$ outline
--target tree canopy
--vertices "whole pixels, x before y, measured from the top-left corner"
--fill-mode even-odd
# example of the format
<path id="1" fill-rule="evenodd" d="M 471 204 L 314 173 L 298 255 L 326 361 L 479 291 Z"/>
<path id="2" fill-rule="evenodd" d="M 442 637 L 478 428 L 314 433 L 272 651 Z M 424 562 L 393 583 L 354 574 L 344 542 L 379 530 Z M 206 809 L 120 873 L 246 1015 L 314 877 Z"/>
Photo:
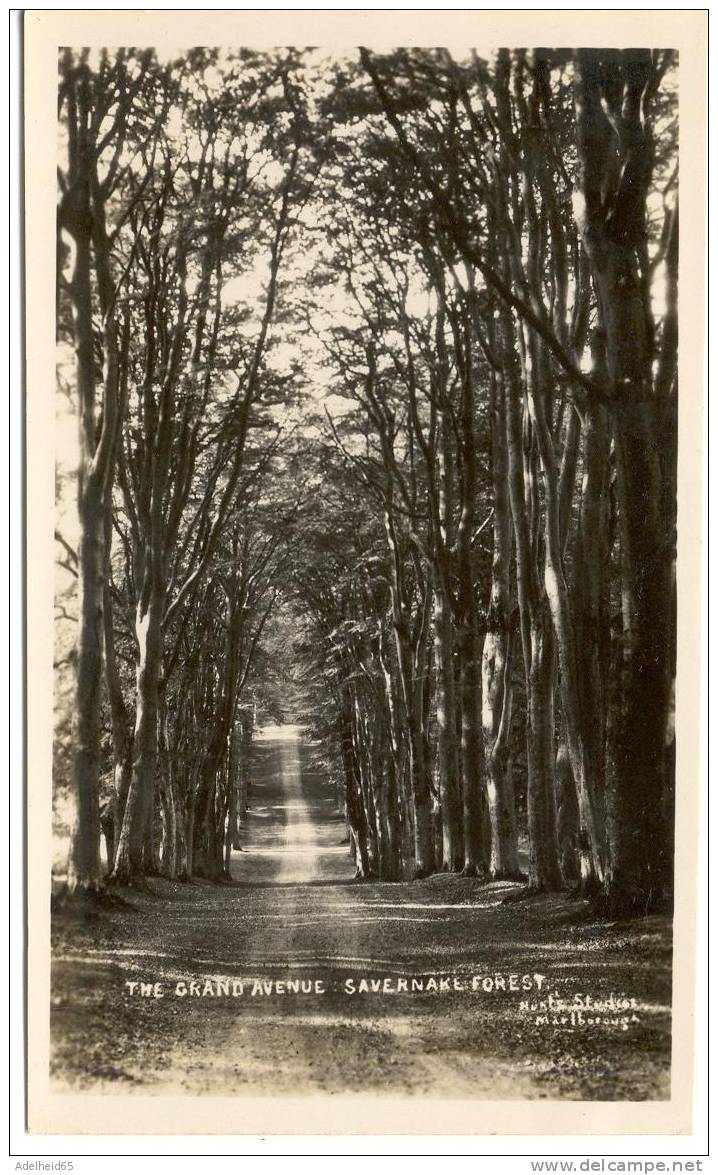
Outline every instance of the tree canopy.
<path id="1" fill-rule="evenodd" d="M 490 878 L 525 878 L 531 890 L 576 887 L 615 910 L 644 911 L 671 901 L 674 779 L 678 185 L 677 62 L 671 50 L 520 49 L 452 54 L 441 48 L 334 54 L 298 48 L 259 51 L 199 48 L 168 62 L 149 50 L 63 50 L 60 60 L 57 278 L 59 378 L 78 422 L 77 468 L 59 467 L 58 693 L 55 777 L 73 810 L 68 893 L 138 882 L 147 873 L 220 879 L 241 839 L 252 731 L 261 721 L 290 719 L 308 726 L 343 804 L 358 877 L 409 879 L 442 869 Z"/>

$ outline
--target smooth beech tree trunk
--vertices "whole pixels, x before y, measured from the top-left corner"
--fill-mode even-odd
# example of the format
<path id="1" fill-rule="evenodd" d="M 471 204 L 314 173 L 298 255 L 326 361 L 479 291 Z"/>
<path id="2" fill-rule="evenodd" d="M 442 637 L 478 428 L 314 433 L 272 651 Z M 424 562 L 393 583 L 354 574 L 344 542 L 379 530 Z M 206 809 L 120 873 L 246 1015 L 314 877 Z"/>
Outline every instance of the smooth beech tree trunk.
<path id="1" fill-rule="evenodd" d="M 246 821 L 249 795 L 251 768 L 251 756 L 254 724 L 253 709 L 244 709 L 241 714 L 241 734 L 239 755 L 240 759 L 239 776 L 239 784 L 240 788 L 238 818 L 240 827 Z"/>
<path id="2" fill-rule="evenodd" d="M 158 751 L 159 688 L 162 659 L 162 645 L 161 622 L 163 597 L 161 592 L 153 592 L 148 602 L 140 601 L 137 610 L 135 629 L 138 651 L 136 675 L 136 715 L 133 742 L 133 762 L 132 773 L 112 875 L 113 881 L 123 884 L 131 882 L 143 874 L 148 864 L 147 839 L 152 835 Z"/>
<path id="3" fill-rule="evenodd" d="M 467 615 L 458 635 L 460 711 L 461 721 L 460 753 L 463 811 L 464 875 L 474 875 L 484 870 L 484 864 L 482 848 L 481 805 L 481 670 L 479 649 L 475 621 L 471 615 Z"/>
<path id="4" fill-rule="evenodd" d="M 100 806 L 99 797 L 103 629 L 104 541 L 104 507 L 95 486 L 85 487 L 79 503 L 80 539 L 78 546 L 78 578 L 79 584 L 77 658 L 75 701 L 72 733 L 74 746 L 72 786 L 74 809 L 67 877 L 68 892 L 73 893 L 79 890 L 96 891 L 101 888 L 102 878 L 100 855 Z"/>
<path id="5" fill-rule="evenodd" d="M 364 826 L 366 830 L 366 840 L 369 875 L 376 876 L 379 872 L 379 851 L 377 817 L 374 799 L 374 790 L 371 776 L 370 745 L 370 736 L 363 717 L 357 690 L 355 690 L 352 718 L 352 740 L 354 748 L 354 758 L 357 766 L 359 787 L 364 814 Z"/>
<path id="6" fill-rule="evenodd" d="M 104 229 L 104 196 L 96 171 L 98 160 L 96 129 L 91 112 L 91 90 L 86 50 L 75 58 L 71 49 L 65 49 L 61 61 L 62 78 L 66 84 L 68 164 L 58 215 L 58 227 L 70 235 L 74 252 L 71 277 L 67 287 L 71 305 L 76 378 L 79 454 L 77 491 L 79 534 L 77 552 L 78 618 L 73 726 L 73 757 L 70 799 L 73 809 L 67 877 L 67 893 L 98 891 L 102 885 L 100 857 L 100 777 L 101 699 L 104 633 L 104 591 L 107 560 L 105 524 L 122 413 L 115 291 L 109 265 L 109 242 Z M 102 321 L 102 404 L 98 404 L 95 369 L 95 335 L 97 310 Z M 92 295 L 96 288 L 99 305 Z"/>
<path id="7" fill-rule="evenodd" d="M 673 667 L 672 613 L 673 599 L 674 511 L 668 504 L 674 488 L 670 472 L 674 462 L 661 456 L 662 446 L 676 445 L 673 433 L 662 434 L 668 396 L 674 395 L 676 320 L 671 312 L 677 253 L 669 250 L 667 335 L 659 364 L 655 364 L 654 340 L 644 283 L 647 206 L 654 161 L 650 103 L 656 78 L 656 60 L 649 49 L 629 49 L 617 57 L 594 50 L 579 50 L 575 99 L 580 203 L 576 211 L 598 298 L 600 320 L 605 344 L 606 401 L 615 450 L 623 606 L 623 658 L 614 729 L 610 820 L 613 839 L 607 882 L 608 900 L 615 910 L 644 913 L 661 906 L 670 895 L 673 868 L 669 827 L 673 818 L 666 798 L 673 791 L 666 777 Z M 621 93 L 620 123 L 615 123 L 605 97 L 607 78 Z M 604 185 L 609 161 L 614 187 L 607 201 Z"/>
<path id="8" fill-rule="evenodd" d="M 397 778 L 397 766 L 389 747 L 385 740 L 383 761 L 384 781 L 381 791 L 382 799 L 382 820 L 386 830 L 385 832 L 387 880 L 399 880 L 401 873 L 401 849 Z"/>
<path id="9" fill-rule="evenodd" d="M 80 465 L 78 483 L 78 516 L 80 535 L 78 546 L 78 623 L 75 701 L 73 723 L 74 754 L 71 797 L 74 802 L 67 881 L 68 892 L 101 889 L 100 838 L 101 833 L 99 792 L 103 647 L 106 637 L 104 612 L 107 563 L 106 519 L 116 436 L 110 435 L 119 423 L 117 352 L 111 323 L 105 323 L 105 346 L 104 387 L 105 417 L 100 441 L 96 441 L 94 414 L 95 387 L 90 282 L 90 243 L 82 232 L 76 236 L 76 257 L 72 282 L 77 381 L 79 393 Z"/>
<path id="10" fill-rule="evenodd" d="M 215 881 L 223 875 L 224 867 L 224 844 L 223 829 L 218 833 L 217 809 L 220 805 L 220 779 L 223 763 L 222 747 L 214 740 L 204 757 L 200 770 L 198 796 L 195 810 L 193 856 L 193 876 Z"/>
<path id="11" fill-rule="evenodd" d="M 132 729 L 123 696 L 116 664 L 114 645 L 113 607 L 110 587 L 106 573 L 104 587 L 104 638 L 105 672 L 110 708 L 113 757 L 113 794 L 112 801 L 113 851 L 108 853 L 108 870 L 112 869 L 115 857 L 116 842 L 121 826 L 132 773 Z M 108 546 L 107 525 L 105 530 L 106 554 Z"/>
<path id="12" fill-rule="evenodd" d="M 482 717 L 484 748 L 483 756 L 491 841 L 489 872 L 493 879 L 520 877 L 515 802 L 511 761 L 510 741 L 512 702 L 512 638 L 510 617 L 504 612 L 497 612 L 492 605 L 489 615 L 482 660 Z"/>
<path id="13" fill-rule="evenodd" d="M 475 375 L 473 362 L 474 342 L 471 316 L 468 311 L 462 324 L 463 346 L 460 416 L 460 467 L 459 490 L 460 514 L 456 537 L 458 586 L 455 617 L 457 637 L 461 723 L 461 768 L 463 809 L 464 873 L 469 875 L 486 870 L 489 862 L 484 859 L 485 831 L 483 827 L 481 673 L 474 561 L 472 545 L 474 533 L 478 469 L 476 433 Z"/>
<path id="14" fill-rule="evenodd" d="M 459 757 L 456 734 L 457 725 L 456 704 L 456 677 L 454 661 L 454 633 L 451 612 L 443 590 L 434 588 L 434 643 L 436 670 L 437 780 L 440 806 L 443 868 L 448 871 L 459 872 L 464 865 L 464 854 Z"/>
<path id="15" fill-rule="evenodd" d="M 383 699 L 375 697 L 363 723 L 364 737 L 366 741 L 368 771 L 373 799 L 373 808 L 376 830 L 378 876 L 383 880 L 396 880 L 398 868 L 398 847 L 392 799 L 391 774 L 386 770 L 387 752 L 387 740 L 386 719 L 382 706 Z"/>
<path id="16" fill-rule="evenodd" d="M 527 797 L 529 844 L 529 884 L 537 890 L 559 889 L 562 882 L 559 863 L 553 771 L 554 767 L 554 656 L 553 631 L 546 598 L 539 581 L 535 555 L 537 518 L 529 519 L 529 510 L 537 499 L 536 466 L 527 453 L 525 462 L 520 382 L 511 357 L 507 359 L 506 341 L 511 336 L 504 323 L 502 352 L 505 358 L 504 378 L 506 391 L 507 446 L 510 506 L 516 545 L 516 573 L 527 704 Z"/>
<path id="17" fill-rule="evenodd" d="M 548 607 L 538 608 L 531 621 L 527 729 L 528 755 L 527 809 L 529 837 L 529 885 L 536 890 L 560 889 L 562 882 L 559 860 L 556 805 L 553 775 L 554 769 L 554 638 Z"/>
<path id="18" fill-rule="evenodd" d="M 415 698 L 409 733 L 409 768 L 412 787 L 414 814 L 414 855 L 413 876 L 416 880 L 432 873 L 434 863 L 431 802 L 431 796 L 426 759 L 426 751 L 423 726 L 423 715 Z"/>
<path id="19" fill-rule="evenodd" d="M 514 790 L 511 769 L 512 659 L 512 606 L 510 581 L 512 541 L 508 478 L 505 395 L 503 381 L 495 374 L 491 382 L 491 430 L 494 509 L 493 518 L 493 552 L 491 590 L 482 657 L 482 720 L 484 769 L 491 842 L 489 872 L 493 878 L 516 878 L 520 875 Z"/>
<path id="20" fill-rule="evenodd" d="M 192 878 L 194 871 L 194 840 L 195 820 L 201 763 L 195 755 L 190 766 L 190 773 L 189 792 L 187 800 L 187 806 L 185 840 L 185 865 L 187 880 Z M 198 736 L 195 726 L 194 739 L 194 745 L 197 745 Z"/>
<path id="21" fill-rule="evenodd" d="M 604 829 L 606 861 L 608 857 L 607 804 L 607 762 L 606 758 L 608 691 L 611 635 L 610 600 L 610 550 L 608 529 L 609 473 L 609 437 L 607 416 L 602 405 L 590 405 L 585 412 L 582 430 L 582 483 L 578 530 L 576 535 L 573 586 L 578 678 L 584 735 L 589 759 L 593 767 L 597 818 Z M 583 887 L 594 885 L 585 857 L 587 849 L 581 841 L 581 875 Z"/>
<path id="22" fill-rule="evenodd" d="M 367 834 L 365 814 L 361 796 L 361 787 L 352 734 L 352 706 L 351 699 L 343 699 L 339 712 L 340 732 L 340 741 L 344 771 L 347 821 L 353 843 L 357 878 L 364 879 L 370 876 L 369 859 L 367 849 Z"/>
<path id="23" fill-rule="evenodd" d="M 545 397 L 548 363 L 541 344 L 528 336 L 525 344 L 527 398 L 543 477 L 544 565 L 544 586 L 554 628 L 556 652 L 558 656 L 560 697 L 567 748 L 577 792 L 581 823 L 590 855 L 591 868 L 599 883 L 603 881 L 605 873 L 605 831 L 597 803 L 596 764 L 590 753 L 586 714 L 581 704 L 579 669 L 573 606 L 564 572 L 561 526 L 561 489 L 554 447 L 545 412 Z"/>
<path id="24" fill-rule="evenodd" d="M 393 773 L 392 787 L 395 797 L 400 875 L 406 874 L 413 850 L 413 810 L 407 777 L 405 739 L 399 724 L 398 716 L 401 709 L 399 698 L 400 691 L 395 678 L 389 656 L 380 636 L 379 658 L 384 684 L 387 713 L 390 750 L 389 757 Z"/>
<path id="25" fill-rule="evenodd" d="M 174 880 L 177 874 L 177 809 L 172 774 L 169 770 L 162 782 L 162 797 L 165 808 L 165 816 L 167 829 L 165 851 L 162 855 L 161 868 L 162 873 Z"/>
<path id="26" fill-rule="evenodd" d="M 230 837 L 230 847 L 234 850 L 241 849 L 239 816 L 241 799 L 241 767 L 242 753 L 241 746 L 242 732 L 241 717 L 239 713 L 235 717 L 230 738 L 229 755 L 229 775 L 230 803 L 228 829 Z"/>
<path id="27" fill-rule="evenodd" d="M 669 824 L 673 814 L 666 811 L 665 792 L 666 753 L 671 686 L 670 642 L 671 564 L 664 519 L 660 515 L 661 490 L 659 457 L 655 426 L 655 405 L 639 400 L 640 391 L 636 389 L 613 414 L 618 471 L 619 512 L 623 550 L 624 592 L 628 599 L 629 624 L 624 626 L 624 652 L 621 703 L 617 719 L 614 827 L 616 831 L 608 890 L 610 899 L 617 908 L 629 908 L 641 912 L 660 907 L 670 890 L 673 865 L 669 852 Z"/>
<path id="28" fill-rule="evenodd" d="M 164 836 L 160 867 L 162 874 L 172 879 L 177 878 L 179 865 L 177 803 L 175 793 L 175 784 L 171 753 L 169 745 L 167 706 L 166 705 L 166 683 L 162 680 L 159 696 L 158 731 L 158 749 L 159 789 L 162 806 L 164 829 Z"/>
<path id="29" fill-rule="evenodd" d="M 556 754 L 555 772 L 558 839 L 560 848 L 560 864 L 562 876 L 565 884 L 571 887 L 577 886 L 582 876 L 579 812 L 575 785 L 569 755 L 564 740 L 559 744 Z"/>
<path id="30" fill-rule="evenodd" d="M 403 719 L 407 733 L 407 762 L 412 812 L 413 844 L 413 865 L 411 871 L 414 878 L 424 877 L 431 873 L 433 866 L 433 848 L 431 798 L 425 751 L 422 683 L 414 671 L 414 652 L 411 641 L 408 613 L 404 600 L 401 564 L 392 512 L 387 502 L 384 517 L 385 528 L 391 559 L 392 576 L 391 589 L 392 615 Z"/>
<path id="31" fill-rule="evenodd" d="M 231 879 L 231 864 L 232 850 L 236 842 L 237 830 L 237 790 L 233 776 L 233 757 L 230 753 L 228 769 L 228 808 L 227 823 L 225 835 L 225 846 L 224 867 L 226 876 Z"/>

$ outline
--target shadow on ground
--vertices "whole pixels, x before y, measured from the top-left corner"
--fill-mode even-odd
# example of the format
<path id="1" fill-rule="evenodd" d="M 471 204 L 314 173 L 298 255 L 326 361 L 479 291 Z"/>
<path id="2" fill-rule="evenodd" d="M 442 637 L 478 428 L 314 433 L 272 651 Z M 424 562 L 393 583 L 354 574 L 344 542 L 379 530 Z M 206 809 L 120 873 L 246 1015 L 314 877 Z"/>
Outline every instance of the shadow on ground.
<path id="1" fill-rule="evenodd" d="M 559 895 L 506 905 L 514 886 L 443 875 L 412 883 L 354 883 L 341 818 L 319 775 L 307 771 L 307 750 L 295 736 L 258 741 L 249 819 L 241 852 L 233 855 L 234 884 L 216 886 L 151 880 L 149 892 L 132 892 L 132 908 L 113 908 L 86 924 L 61 914 L 53 919 L 52 1070 L 56 1088 L 147 1093 L 256 1094 L 367 1093 L 474 1098 L 651 1099 L 669 1097 L 671 944 L 669 919 L 656 917 L 618 925 L 597 921 L 584 904 Z M 129 983 L 161 984 L 162 998 L 130 993 Z"/>

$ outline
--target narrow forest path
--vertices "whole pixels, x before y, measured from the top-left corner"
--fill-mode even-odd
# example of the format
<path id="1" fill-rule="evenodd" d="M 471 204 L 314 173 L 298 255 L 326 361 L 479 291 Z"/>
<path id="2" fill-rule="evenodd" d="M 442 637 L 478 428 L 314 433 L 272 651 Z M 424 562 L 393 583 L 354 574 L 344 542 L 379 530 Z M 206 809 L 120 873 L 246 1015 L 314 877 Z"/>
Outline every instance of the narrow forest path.
<path id="1" fill-rule="evenodd" d="M 152 893 L 127 893 L 130 909 L 111 909 L 85 925 L 56 916 L 53 973 L 53 1074 L 59 1088 L 212 1094 L 377 1093 L 488 1099 L 549 1098 L 645 1099 L 667 1096 L 670 1052 L 670 941 L 668 920 L 656 918 L 611 927 L 587 917 L 579 904 L 561 896 L 505 903 L 515 887 L 441 875 L 416 883 L 356 883 L 342 819 L 297 727 L 266 730 L 256 742 L 250 808 L 241 851 L 233 854 L 233 883 L 219 886 L 151 881 Z M 550 995 L 572 1001 L 578 992 L 606 1001 L 618 995 L 637 1000 L 635 1023 L 540 1023 L 541 1009 L 529 1004 Z M 161 996 L 141 995 L 141 983 L 161 985 Z"/>
<path id="2" fill-rule="evenodd" d="M 321 774 L 312 770 L 309 746 L 303 738 L 301 728 L 291 725 L 265 727 L 254 740 L 252 783 L 247 820 L 241 838 L 243 852 L 233 854 L 232 873 L 241 882 L 276 881 L 282 883 L 304 883 L 320 880 L 346 881 L 354 877 L 354 867 L 349 858 L 343 815 L 338 810 Z"/>

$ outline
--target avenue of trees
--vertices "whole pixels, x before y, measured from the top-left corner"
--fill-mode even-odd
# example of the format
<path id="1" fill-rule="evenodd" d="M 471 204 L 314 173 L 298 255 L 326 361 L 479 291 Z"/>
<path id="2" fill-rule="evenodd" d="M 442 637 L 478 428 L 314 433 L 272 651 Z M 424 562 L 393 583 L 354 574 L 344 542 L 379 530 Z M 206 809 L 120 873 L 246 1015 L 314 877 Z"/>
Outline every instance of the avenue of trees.
<path id="1" fill-rule="evenodd" d="M 74 822 L 66 886 L 70 894 L 141 881 L 144 875 L 222 879 L 241 837 L 256 713 L 281 717 L 284 673 L 293 718 L 307 722 L 342 797 L 357 876 L 404 881 L 442 870 L 493 879 L 526 879 L 530 890 L 577 889 L 615 911 L 642 913 L 670 902 L 673 862 L 677 372 L 677 62 L 671 50 L 504 50 L 487 57 L 425 49 L 328 57 L 314 50 L 193 51 L 177 62 L 129 49 L 62 52 L 59 77 L 58 340 L 61 373 L 78 417 L 77 534 L 58 533 L 58 556 L 71 579 L 58 623 L 71 628 L 72 701 L 58 709 L 56 772 L 72 800 Z"/>

